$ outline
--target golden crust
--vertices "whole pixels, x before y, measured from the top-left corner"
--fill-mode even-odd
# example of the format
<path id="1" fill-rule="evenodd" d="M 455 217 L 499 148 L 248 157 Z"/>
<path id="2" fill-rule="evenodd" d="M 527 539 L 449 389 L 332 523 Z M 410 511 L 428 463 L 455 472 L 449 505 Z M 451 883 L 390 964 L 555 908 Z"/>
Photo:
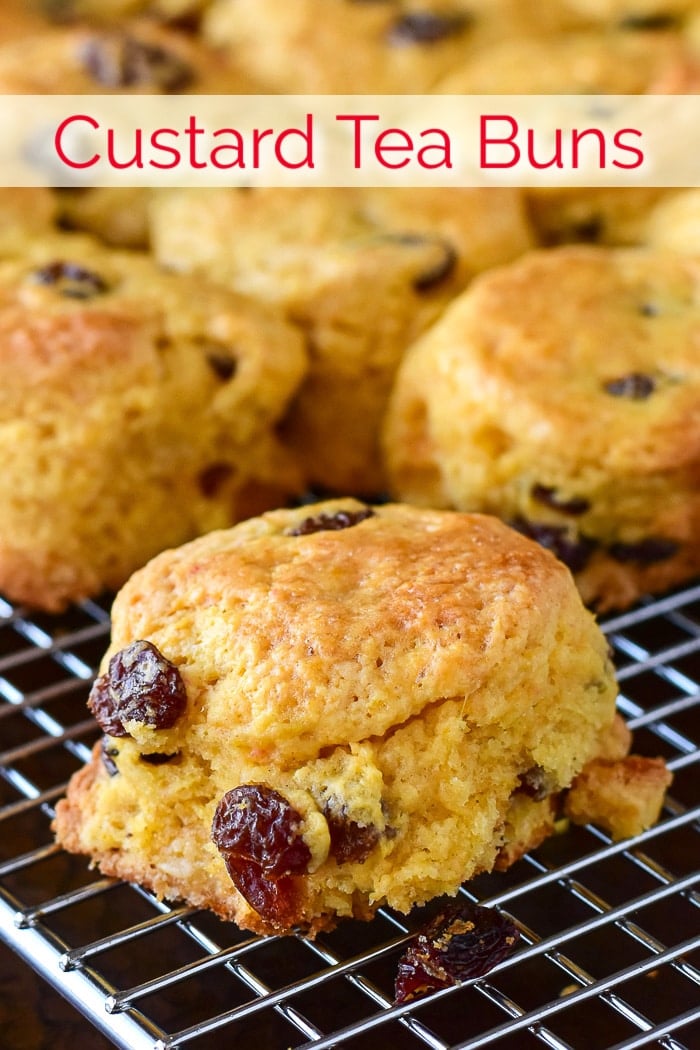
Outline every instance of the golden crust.
<path id="1" fill-rule="evenodd" d="M 535 254 L 479 278 L 407 356 L 397 378 L 386 427 L 386 452 L 393 493 L 409 501 L 496 513 L 541 536 L 548 528 L 569 544 L 588 544 L 571 562 L 584 598 L 602 608 L 627 605 L 644 593 L 662 590 L 693 576 L 700 568 L 700 486 L 700 373 L 696 354 L 700 333 L 700 262 L 666 253 L 569 247 Z"/>
<path id="2" fill-rule="evenodd" d="M 49 26 L 25 37 L 20 48 L 14 40 L 5 43 L 0 36 L 0 90 L 7 94 L 149 94 L 178 93 L 205 94 L 250 93 L 257 89 L 249 79 L 213 50 L 191 35 L 146 19 L 124 22 L 120 27 L 77 25 Z"/>
<path id="3" fill-rule="evenodd" d="M 256 930 L 278 928 L 275 916 L 253 915 L 233 886 L 208 833 L 217 804 L 227 791 L 244 784 L 264 784 L 281 793 L 299 813 L 312 860 L 296 888 L 295 920 L 313 932 L 348 914 L 367 918 L 383 902 L 403 910 L 441 893 L 454 893 L 463 880 L 540 840 L 550 821 L 517 818 L 512 802 L 524 775 L 542 776 L 550 795 L 562 790 L 594 754 L 613 717 L 615 688 L 604 638 L 582 605 L 568 573 L 551 555 L 491 518 L 388 505 L 367 516 L 363 505 L 346 500 L 267 514 L 161 555 L 133 577 L 114 602 L 112 643 L 104 661 L 137 639 L 148 639 L 181 670 L 189 705 L 181 724 L 159 732 L 129 722 L 130 737 L 110 740 L 118 773 L 110 777 L 96 748 L 90 774 L 80 774 L 57 809 L 57 837 L 67 848 L 90 853 L 104 871 L 136 878 L 162 893 L 201 903 Z M 336 857 L 328 815 L 373 832 L 372 847 L 362 860 Z M 308 518 L 360 515 L 346 528 L 305 533 Z M 156 751 L 175 757 L 159 766 L 139 758 Z"/>
<path id="4" fill-rule="evenodd" d="M 310 351 L 310 370 L 286 422 L 284 435 L 305 470 L 309 484 L 345 495 L 379 493 L 385 488 L 377 439 L 394 375 L 406 347 L 439 315 L 447 303 L 476 272 L 516 257 L 533 244 L 520 193 L 510 190 L 441 190 L 253 189 L 245 190 L 172 191 L 160 194 L 150 204 L 153 250 L 162 263 L 177 270 L 195 271 L 281 309 L 304 333 Z"/>
<path id="5" fill-rule="evenodd" d="M 122 584 L 132 571 L 159 550 L 246 515 L 256 491 L 262 505 L 274 505 L 301 484 L 293 466 L 272 433 L 302 375 L 306 360 L 296 332 L 271 316 L 264 317 L 237 296 L 195 280 L 162 273 L 147 257 L 113 252 L 84 239 L 60 236 L 26 244 L 23 257 L 0 264 L 0 447 L 5 448 L 0 517 L 0 586 L 11 598 L 50 609 Z"/>

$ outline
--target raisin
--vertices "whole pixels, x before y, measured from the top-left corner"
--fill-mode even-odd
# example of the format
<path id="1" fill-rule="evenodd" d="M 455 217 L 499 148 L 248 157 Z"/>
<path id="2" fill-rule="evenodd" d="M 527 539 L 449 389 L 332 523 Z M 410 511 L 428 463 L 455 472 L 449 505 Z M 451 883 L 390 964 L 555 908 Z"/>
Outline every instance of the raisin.
<path id="1" fill-rule="evenodd" d="M 111 744 L 107 737 L 103 737 L 101 744 L 101 758 L 106 770 L 111 778 L 119 773 L 119 771 L 114 759 L 119 755 L 119 750 Z"/>
<path id="2" fill-rule="evenodd" d="M 222 462 L 213 464 L 200 471 L 197 477 L 197 482 L 202 495 L 207 499 L 211 499 L 217 496 L 226 482 L 234 475 L 234 469 L 232 465 L 227 463 Z"/>
<path id="3" fill-rule="evenodd" d="M 483 976 L 510 953 L 518 940 L 519 932 L 512 922 L 493 909 L 462 901 L 449 904 L 421 931 L 413 937 L 400 960 L 395 985 L 395 1000 L 399 1005 L 468 979 Z"/>
<path id="4" fill-rule="evenodd" d="M 193 79 L 193 70 L 184 60 L 161 46 L 140 41 L 125 33 L 114 32 L 97 35 L 89 39 L 82 49 L 80 57 L 85 70 L 98 84 L 111 89 L 119 89 L 134 86 L 151 86 L 163 92 L 174 92 L 183 90 Z"/>
<path id="5" fill-rule="evenodd" d="M 519 791 L 536 801 L 542 801 L 550 794 L 552 787 L 550 780 L 542 766 L 536 765 L 519 775 Z"/>
<path id="6" fill-rule="evenodd" d="M 658 13 L 640 14 L 629 14 L 619 21 L 619 27 L 624 30 L 641 31 L 657 31 L 673 29 L 677 24 L 677 19 L 672 15 L 667 13 L 657 12 Z"/>
<path id="7" fill-rule="evenodd" d="M 439 253 L 438 257 L 413 279 L 412 284 L 415 291 L 422 292 L 428 291 L 450 277 L 454 271 L 458 258 L 457 253 L 452 244 L 443 238 L 426 234 L 405 232 L 407 233 L 384 234 L 381 239 L 389 242 L 416 248 L 435 248 Z"/>
<path id="8" fill-rule="evenodd" d="M 92 686 L 87 703 L 90 710 L 105 734 L 112 737 L 123 737 L 128 735 L 122 724 L 117 712 L 117 701 L 112 692 L 108 674 L 97 677 Z"/>
<path id="9" fill-rule="evenodd" d="M 605 391 L 614 397 L 622 397 L 634 400 L 645 400 L 653 393 L 656 387 L 655 380 L 650 376 L 640 373 L 632 373 L 609 381 L 604 384 Z"/>
<path id="10" fill-rule="evenodd" d="M 427 11 L 423 12 L 418 11 L 401 15 L 388 31 L 388 42 L 392 45 L 430 45 L 461 34 L 471 23 L 471 18 L 465 13 L 440 14 Z"/>
<path id="11" fill-rule="evenodd" d="M 217 377 L 223 382 L 230 380 L 235 375 L 237 368 L 237 362 L 233 354 L 223 348 L 212 348 L 206 354 L 206 358 L 207 362 Z"/>
<path id="12" fill-rule="evenodd" d="M 596 541 L 591 538 L 576 534 L 572 535 L 566 526 L 557 526 L 527 521 L 521 517 L 510 521 L 511 526 L 524 535 L 534 540 L 553 553 L 574 573 L 582 571 L 588 563 L 597 545 Z"/>
<path id="13" fill-rule="evenodd" d="M 154 752 L 156 753 L 139 754 L 139 760 L 149 765 L 158 766 L 166 764 L 179 757 L 180 752 L 166 753 Z"/>
<path id="14" fill-rule="evenodd" d="M 655 317 L 659 315 L 660 311 L 658 307 L 652 303 L 646 302 L 641 304 L 638 309 L 641 316 L 648 317 Z"/>
<path id="15" fill-rule="evenodd" d="M 380 831 L 372 824 L 364 826 L 332 811 L 327 805 L 324 811 L 330 834 L 330 851 L 339 864 L 354 862 L 361 863 L 365 861 L 380 839 Z"/>
<path id="16" fill-rule="evenodd" d="M 367 519 L 374 516 L 374 512 L 371 508 L 367 507 L 357 511 L 339 511 L 332 515 L 324 513 L 304 519 L 299 525 L 287 531 L 288 536 L 303 536 L 322 531 L 339 531 L 354 526 Z"/>
<path id="17" fill-rule="evenodd" d="M 294 877 L 307 872 L 311 854 L 301 834 L 302 817 L 280 793 L 264 784 L 247 784 L 231 790 L 219 801 L 212 824 L 212 838 L 223 858 L 229 875 L 239 892 L 264 919 L 282 927 L 294 924 L 296 914 L 297 883 Z"/>
<path id="18" fill-rule="evenodd" d="M 112 657 L 106 674 L 96 679 L 88 700 L 88 706 L 105 733 L 112 736 L 129 735 L 123 724 L 132 720 L 156 729 L 170 729 L 186 710 L 187 699 L 184 684 L 177 668 L 161 654 L 151 642 L 136 641 Z"/>
<path id="19" fill-rule="evenodd" d="M 557 489 L 539 484 L 534 484 L 531 491 L 533 498 L 539 502 L 567 515 L 578 516 L 590 509 L 590 502 L 582 497 L 561 498 L 557 493 Z"/>
<path id="20" fill-rule="evenodd" d="M 57 260 L 50 263 L 33 272 L 32 279 L 37 283 L 56 287 L 58 292 L 65 297 L 79 299 L 88 299 L 100 294 L 104 294 L 108 289 L 107 284 L 101 276 L 75 263 L 61 260 Z"/>
<path id="21" fill-rule="evenodd" d="M 614 543 L 609 548 L 609 555 L 617 561 L 623 563 L 632 562 L 641 565 L 649 565 L 664 561 L 674 556 L 679 551 L 679 544 L 675 541 L 660 537 L 650 537 L 635 543 Z"/>

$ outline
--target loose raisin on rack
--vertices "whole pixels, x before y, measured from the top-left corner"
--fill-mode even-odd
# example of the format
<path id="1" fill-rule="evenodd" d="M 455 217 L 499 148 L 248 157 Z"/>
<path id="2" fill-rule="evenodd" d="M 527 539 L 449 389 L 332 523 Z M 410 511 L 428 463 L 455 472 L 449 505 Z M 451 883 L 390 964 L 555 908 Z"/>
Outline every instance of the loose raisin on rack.
<path id="1" fill-rule="evenodd" d="M 633 400 L 645 400 L 653 393 L 656 387 L 655 380 L 651 376 L 640 373 L 632 373 L 607 381 L 604 385 L 605 392 L 613 396 L 627 398 Z"/>
<path id="2" fill-rule="evenodd" d="M 110 777 L 117 775 L 119 771 L 114 759 L 118 756 L 119 750 L 113 746 L 107 737 L 103 737 L 101 744 L 101 758 L 106 770 Z"/>
<path id="3" fill-rule="evenodd" d="M 679 545 L 676 541 L 659 537 L 650 537 L 635 543 L 616 543 L 611 545 L 608 550 L 611 557 L 620 562 L 625 563 L 631 562 L 642 566 L 653 564 L 670 559 L 679 551 Z"/>
<path id="4" fill-rule="evenodd" d="M 534 540 L 553 553 L 573 572 L 579 572 L 584 569 L 597 546 L 596 541 L 591 538 L 577 534 L 572 534 L 566 526 L 557 526 L 527 521 L 521 517 L 510 521 L 511 526 L 524 535 Z"/>
<path id="5" fill-rule="evenodd" d="M 367 519 L 374 516 L 374 512 L 369 506 L 357 511 L 339 511 L 332 515 L 324 513 L 304 519 L 299 525 L 287 531 L 287 536 L 303 536 L 322 531 L 339 531 L 354 526 Z"/>
<path id="6" fill-rule="evenodd" d="M 193 70 L 184 60 L 161 46 L 140 41 L 126 33 L 106 32 L 90 38 L 82 48 L 80 58 L 86 71 L 100 85 L 114 90 L 135 86 L 151 86 L 166 93 L 181 91 L 193 81 Z"/>
<path id="7" fill-rule="evenodd" d="M 133 721 L 157 729 L 171 728 L 184 713 L 187 703 L 185 687 L 178 669 L 149 641 L 136 641 L 111 657 L 107 673 L 95 681 L 88 700 L 88 706 L 105 733 L 114 736 L 128 735 L 124 724 Z"/>
<path id="8" fill-rule="evenodd" d="M 244 898 L 265 920 L 282 927 L 293 925 L 296 920 L 297 876 L 307 872 L 311 854 L 303 839 L 301 829 L 302 817 L 280 793 L 264 784 L 240 785 L 225 794 L 217 806 L 212 825 L 212 838 L 223 858 L 232 881 Z"/>
<path id="9" fill-rule="evenodd" d="M 108 285 L 101 276 L 73 262 L 62 260 L 55 260 L 36 270 L 31 274 L 31 279 L 36 283 L 55 287 L 59 294 L 67 298 L 86 299 L 105 293 L 108 289 Z"/>
<path id="10" fill-rule="evenodd" d="M 461 34 L 473 21 L 465 12 L 443 13 L 414 11 L 403 15 L 397 19 L 389 29 L 387 37 L 389 43 L 396 46 L 413 45 L 430 45 Z"/>
<path id="11" fill-rule="evenodd" d="M 563 498 L 559 496 L 556 489 L 537 483 L 531 489 L 532 496 L 535 500 L 564 514 L 578 516 L 590 509 L 590 503 L 585 497 L 577 497 Z"/>
<path id="12" fill-rule="evenodd" d="M 510 921 L 495 910 L 464 901 L 449 905 L 412 939 L 400 960 L 395 986 L 395 1001 L 401 1004 L 469 979 L 484 975 L 511 952 L 520 936 L 517 929 Z"/>
<path id="13" fill-rule="evenodd" d="M 364 862 L 376 845 L 381 837 L 378 829 L 372 824 L 364 826 L 346 818 L 342 814 L 334 813 L 330 807 L 326 806 L 323 811 L 328 825 L 330 836 L 330 851 L 339 864 L 351 862 Z"/>

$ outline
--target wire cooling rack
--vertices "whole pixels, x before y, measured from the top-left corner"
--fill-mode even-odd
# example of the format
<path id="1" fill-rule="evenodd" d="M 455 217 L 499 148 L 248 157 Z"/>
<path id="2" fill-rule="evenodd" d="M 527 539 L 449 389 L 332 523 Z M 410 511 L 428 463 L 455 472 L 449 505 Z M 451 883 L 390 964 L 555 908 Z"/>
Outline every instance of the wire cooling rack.
<path id="1" fill-rule="evenodd" d="M 700 945 L 698 760 L 700 756 L 700 585 L 610 620 L 604 625 L 617 658 L 621 709 L 634 731 L 636 752 L 664 756 L 676 776 L 660 824 L 635 839 L 616 844 L 594 827 L 570 828 L 502 874 L 479 877 L 463 888 L 468 897 L 497 907 L 512 918 L 522 933 L 516 953 L 482 978 L 397 1008 L 392 1002 L 393 979 L 403 944 L 431 909 L 405 917 L 383 909 L 370 924 L 348 922 L 313 943 L 302 938 L 256 938 L 204 912 L 159 902 L 141 888 L 96 876 L 83 859 L 69 856 L 54 846 L 50 830 L 53 807 L 71 773 L 87 758 L 96 733 L 84 707 L 89 685 L 108 640 L 108 604 L 88 602 L 59 617 L 33 615 L 0 600 L 0 936 L 119 1047 L 134 1050 L 246 1048 L 347 1047 L 351 1050 L 473 1050 L 485 1046 L 514 1050 L 545 1046 L 559 1050 L 630 1050 L 640 1047 L 689 1050 L 700 1047 Z"/>

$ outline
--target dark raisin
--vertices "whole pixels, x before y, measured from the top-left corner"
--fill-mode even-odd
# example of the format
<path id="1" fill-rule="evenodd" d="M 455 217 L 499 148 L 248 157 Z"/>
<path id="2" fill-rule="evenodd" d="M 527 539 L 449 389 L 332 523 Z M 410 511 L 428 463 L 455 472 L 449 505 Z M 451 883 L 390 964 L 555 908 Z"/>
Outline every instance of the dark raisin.
<path id="1" fill-rule="evenodd" d="M 227 463 L 214 463 L 198 473 L 197 478 L 197 482 L 200 490 L 203 496 L 208 499 L 212 499 L 218 495 L 225 484 L 234 474 L 234 469 L 232 465 Z"/>
<path id="2" fill-rule="evenodd" d="M 304 519 L 299 525 L 287 531 L 288 536 L 304 536 L 322 531 L 339 531 L 354 526 L 367 519 L 374 516 L 374 512 L 371 508 L 367 507 L 357 511 L 339 511 L 332 515 L 324 513 Z"/>
<path id="3" fill-rule="evenodd" d="M 604 386 L 605 391 L 614 397 L 622 397 L 634 400 L 645 400 L 653 393 L 656 387 L 655 380 L 650 376 L 640 373 L 631 373 L 606 382 Z"/>
<path id="4" fill-rule="evenodd" d="M 465 13 L 441 14 L 427 11 L 423 12 L 418 11 L 401 15 L 388 30 L 387 39 L 390 44 L 395 46 L 414 45 L 430 45 L 461 34 L 471 23 L 471 18 Z"/>
<path id="5" fill-rule="evenodd" d="M 351 862 L 364 862 L 378 842 L 381 836 L 377 828 L 372 824 L 364 826 L 348 819 L 341 814 L 335 813 L 330 807 L 326 806 L 324 812 L 330 835 L 330 851 L 339 864 Z"/>
<path id="6" fill-rule="evenodd" d="M 435 260 L 413 279 L 412 285 L 417 292 L 426 292 L 448 279 L 454 271 L 458 260 L 457 252 L 451 244 L 443 238 L 427 234 L 406 232 L 382 235 L 381 240 L 417 248 L 434 248 L 437 253 Z"/>
<path id="7" fill-rule="evenodd" d="M 119 755 L 119 750 L 111 743 L 107 737 L 104 737 L 101 742 L 101 755 L 102 761 L 110 777 L 117 775 L 119 771 L 114 759 Z"/>
<path id="8" fill-rule="evenodd" d="M 264 784 L 247 784 L 231 790 L 219 801 L 212 824 L 212 838 L 223 858 L 234 885 L 253 908 L 266 920 L 283 927 L 291 925 L 295 922 L 297 887 L 295 877 L 306 872 L 312 855 L 301 834 L 302 817 L 280 793 Z"/>
<path id="9" fill-rule="evenodd" d="M 179 757 L 180 752 L 168 753 L 164 753 L 154 752 L 156 753 L 139 754 L 139 760 L 149 765 L 158 766 L 166 764 Z"/>
<path id="10" fill-rule="evenodd" d="M 213 348 L 207 351 L 206 356 L 207 362 L 217 377 L 223 382 L 230 380 L 235 375 L 237 368 L 237 363 L 236 359 L 231 352 L 222 347 L 221 349 Z"/>
<path id="11" fill-rule="evenodd" d="M 104 732 L 113 736 L 128 735 L 123 725 L 132 720 L 156 729 L 170 729 L 186 710 L 187 699 L 184 684 L 177 668 L 161 654 L 151 642 L 136 641 L 111 657 L 107 673 L 95 681 L 87 704 Z"/>
<path id="12" fill-rule="evenodd" d="M 92 686 L 87 703 L 90 710 L 105 734 L 112 737 L 122 737 L 128 735 L 122 724 L 117 711 L 117 701 L 110 686 L 109 673 L 96 678 Z"/>
<path id="13" fill-rule="evenodd" d="M 679 545 L 676 541 L 660 537 L 650 537 L 635 543 L 616 543 L 611 545 L 608 550 L 611 557 L 620 562 L 625 563 L 631 562 L 641 565 L 650 565 L 667 560 L 674 556 L 679 550 Z"/>
<path id="14" fill-rule="evenodd" d="M 539 484 L 534 484 L 531 491 L 533 498 L 539 502 L 565 514 L 575 516 L 583 514 L 590 509 L 590 502 L 582 497 L 563 498 L 557 495 L 557 489 Z"/>
<path id="15" fill-rule="evenodd" d="M 547 797 L 552 791 L 552 784 L 544 769 L 540 765 L 536 765 L 519 775 L 519 791 L 536 801 L 541 801 Z"/>
<path id="16" fill-rule="evenodd" d="M 33 281 L 37 283 L 56 287 L 57 291 L 65 297 L 79 299 L 88 299 L 104 293 L 108 290 L 107 284 L 101 276 L 90 271 L 75 263 L 61 260 L 57 260 L 50 263 L 33 272 L 31 276 Z"/>
<path id="17" fill-rule="evenodd" d="M 658 13 L 640 14 L 630 14 L 621 19 L 619 23 L 620 28 L 624 30 L 641 31 L 659 31 L 672 29 L 677 25 L 677 21 L 675 17 L 669 13 L 657 12 Z"/>
<path id="18" fill-rule="evenodd" d="M 442 241 L 440 245 L 442 249 L 442 256 L 432 266 L 428 267 L 413 280 L 413 288 L 419 292 L 429 291 L 448 279 L 453 273 L 457 263 L 457 253 L 449 243 Z"/>
<path id="19" fill-rule="evenodd" d="M 98 84 L 111 89 L 119 89 L 134 86 L 151 86 L 163 92 L 181 91 L 193 81 L 193 70 L 184 60 L 161 46 L 140 41 L 125 33 L 113 32 L 92 36 L 81 49 L 80 58 L 86 71 Z"/>
<path id="20" fill-rule="evenodd" d="M 534 540 L 554 554 L 574 573 L 582 571 L 586 566 L 597 546 L 597 542 L 591 538 L 576 533 L 572 533 L 567 526 L 556 526 L 542 523 L 530 522 L 520 517 L 510 522 L 511 526 L 524 535 Z"/>
<path id="21" fill-rule="evenodd" d="M 442 910 L 423 930 L 413 937 L 400 960 L 395 985 L 395 1000 L 399 1005 L 466 980 L 484 975 L 511 952 L 520 936 L 512 922 L 493 909 L 463 901 L 452 903 Z"/>
<path id="22" fill-rule="evenodd" d="M 639 312 L 641 316 L 648 317 L 654 317 L 658 316 L 660 312 L 658 307 L 652 303 L 646 302 L 639 305 Z"/>

